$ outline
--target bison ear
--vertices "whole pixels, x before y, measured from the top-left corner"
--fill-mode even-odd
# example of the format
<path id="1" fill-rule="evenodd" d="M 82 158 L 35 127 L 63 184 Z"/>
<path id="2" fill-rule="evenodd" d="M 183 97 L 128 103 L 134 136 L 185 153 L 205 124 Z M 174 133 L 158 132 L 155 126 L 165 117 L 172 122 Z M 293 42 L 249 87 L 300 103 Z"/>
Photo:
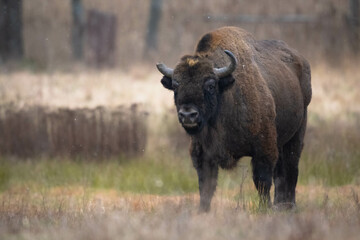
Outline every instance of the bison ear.
<path id="1" fill-rule="evenodd" d="M 162 85 L 166 88 L 170 90 L 173 90 L 172 83 L 172 79 L 168 77 L 164 76 L 161 80 Z"/>
<path id="2" fill-rule="evenodd" d="M 222 78 L 220 78 L 219 83 L 219 87 L 220 91 L 223 91 L 231 87 L 235 80 L 232 76 L 233 75 L 230 75 Z"/>

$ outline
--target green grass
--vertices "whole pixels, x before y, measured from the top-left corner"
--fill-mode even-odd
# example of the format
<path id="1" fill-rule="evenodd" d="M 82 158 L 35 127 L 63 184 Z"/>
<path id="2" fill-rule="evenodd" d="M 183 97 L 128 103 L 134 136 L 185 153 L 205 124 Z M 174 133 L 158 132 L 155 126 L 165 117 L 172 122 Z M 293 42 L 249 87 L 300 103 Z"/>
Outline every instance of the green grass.
<path id="1" fill-rule="evenodd" d="M 349 184 L 360 184 L 360 153 L 353 153 L 350 157 L 348 153 L 338 152 L 331 156 L 322 153 L 318 154 L 310 155 L 306 153 L 303 156 L 300 162 L 300 166 L 299 183 L 302 184 L 318 183 L 323 184 L 329 186 L 339 186 Z"/>
<path id="2" fill-rule="evenodd" d="M 50 187 L 78 185 L 94 188 L 113 189 L 120 191 L 127 192 L 154 194 L 180 194 L 189 192 L 193 192 L 197 190 L 197 179 L 195 175 L 195 171 L 185 164 L 183 168 L 170 163 L 156 160 L 142 158 L 144 159 L 127 159 L 126 163 L 123 159 L 115 159 L 103 162 L 82 161 L 72 161 L 64 159 L 42 159 L 23 161 L 18 160 L 11 162 L 5 158 L 0 161 L 0 190 L 4 190 L 14 187 L 24 187 L 34 189 L 40 187 Z"/>
<path id="3" fill-rule="evenodd" d="M 190 158 L 180 154 L 180 156 L 167 159 L 146 157 L 125 159 L 125 158 L 112 159 L 107 161 L 99 162 L 80 160 L 73 160 L 57 158 L 51 159 L 46 159 L 18 160 L 4 158 L 0 159 L 0 191 L 16 188 L 24 188 L 34 190 L 39 190 L 39 188 L 47 188 L 67 186 L 82 186 L 95 189 L 114 189 L 120 192 L 126 192 L 146 194 L 177 195 L 188 193 L 198 192 L 198 185 L 197 174 L 191 163 Z M 248 186 L 252 187 L 250 159 L 246 158 L 239 163 L 238 167 L 230 171 L 220 170 L 218 182 L 219 188 L 225 190 L 238 190 L 242 181 Z M 251 198 L 257 195 L 255 190 Z"/>
<path id="4" fill-rule="evenodd" d="M 76 186 L 84 186 L 96 189 L 115 189 L 116 191 L 149 194 L 172 195 L 194 192 L 198 191 L 197 175 L 191 164 L 190 158 L 185 156 L 168 159 L 158 159 L 147 157 L 127 159 L 121 158 L 100 162 L 80 160 L 77 161 L 59 158 L 50 159 L 16 160 L 3 157 L 0 161 L 0 192 L 15 187 L 25 187 L 31 189 L 37 189 L 41 187 Z M 299 184 L 322 184 L 328 186 L 339 186 L 349 184 L 355 184 L 359 183 L 360 155 L 347 157 L 339 153 L 330 158 L 325 154 L 310 155 L 305 151 L 300 162 Z M 237 168 L 231 171 L 220 171 L 218 184 L 220 189 L 229 190 L 238 190 L 242 182 L 247 185 L 252 186 L 250 160 L 247 158 L 240 161 Z"/>
<path id="5" fill-rule="evenodd" d="M 312 119 L 307 130 L 305 141 L 305 145 L 299 167 L 300 172 L 299 181 L 301 184 L 318 183 L 330 186 L 339 186 L 349 184 L 359 184 L 360 182 L 360 134 L 359 128 L 360 120 L 360 115 L 353 115 L 355 116 L 345 115 L 346 121 L 339 119 L 333 119 L 325 120 L 318 117 L 317 120 Z"/>

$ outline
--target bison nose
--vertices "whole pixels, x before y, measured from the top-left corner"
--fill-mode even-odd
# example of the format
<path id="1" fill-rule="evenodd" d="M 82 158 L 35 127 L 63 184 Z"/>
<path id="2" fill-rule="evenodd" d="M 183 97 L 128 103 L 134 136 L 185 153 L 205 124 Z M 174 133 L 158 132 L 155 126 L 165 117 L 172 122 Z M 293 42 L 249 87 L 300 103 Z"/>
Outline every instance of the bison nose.
<path id="1" fill-rule="evenodd" d="M 178 113 L 179 119 L 181 123 L 186 124 L 190 124 L 197 123 L 199 117 L 199 113 L 196 109 L 192 108 L 188 109 L 181 108 Z"/>

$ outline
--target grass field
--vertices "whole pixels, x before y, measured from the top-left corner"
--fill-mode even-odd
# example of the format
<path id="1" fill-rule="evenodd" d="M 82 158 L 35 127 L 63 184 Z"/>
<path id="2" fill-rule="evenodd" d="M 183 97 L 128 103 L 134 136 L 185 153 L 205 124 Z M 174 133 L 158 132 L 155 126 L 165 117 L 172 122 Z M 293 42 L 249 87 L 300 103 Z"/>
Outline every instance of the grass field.
<path id="1" fill-rule="evenodd" d="M 218 189 L 212 205 L 212 211 L 208 214 L 197 214 L 198 200 L 199 202 L 195 173 L 187 162 L 174 164 L 152 159 L 136 159 L 131 163 L 124 163 L 118 160 L 114 160 L 108 163 L 94 163 L 57 160 L 22 161 L 13 163 L 2 162 L 1 173 L 2 191 L 0 195 L 0 239 L 195 239 L 237 239 L 241 238 L 252 239 L 357 239 L 359 234 L 360 214 L 360 204 L 359 200 L 360 188 L 358 184 L 351 184 L 334 187 L 321 184 L 300 184 L 297 189 L 298 208 L 291 212 L 278 212 L 271 209 L 266 212 L 259 210 L 257 195 L 248 172 L 248 164 L 242 164 L 232 173 L 221 172 Z"/>
<path id="2" fill-rule="evenodd" d="M 249 158 L 242 160 L 236 169 L 230 172 L 220 171 L 219 186 L 209 214 L 197 214 L 199 197 L 197 191 L 197 178 L 187 153 L 187 138 L 178 126 L 172 106 L 172 94 L 159 85 L 160 75 L 152 71 L 141 71 L 133 70 L 127 73 L 112 71 L 89 72 L 81 71 L 70 72 L 36 73 L 27 70 L 0 74 L 0 103 L 14 103 L 24 106 L 31 104 L 72 107 L 85 107 L 128 105 L 135 102 L 139 103 L 149 112 L 148 127 L 148 144 L 144 155 L 136 158 L 117 157 L 97 162 L 84 159 L 50 158 L 45 156 L 28 159 L 19 159 L 9 156 L 0 156 L 0 239 L 196 239 L 358 239 L 360 232 L 360 148 L 360 110 L 359 106 L 360 70 L 355 66 L 346 66 L 335 69 L 324 66 L 315 66 L 313 70 L 313 100 L 310 106 L 308 130 L 300 167 L 299 183 L 297 189 L 297 209 L 291 212 L 278 212 L 272 208 L 265 212 L 258 209 L 256 191 L 251 179 Z"/>
<path id="3" fill-rule="evenodd" d="M 36 161 L 1 160 L 0 176 L 1 187 L 0 202 L 0 239 L 7 239 L 194 239 L 254 239 L 357 239 L 359 233 L 360 215 L 360 204 L 359 200 L 360 188 L 358 184 L 348 184 L 335 187 L 316 183 L 300 184 L 297 189 L 298 208 L 293 212 L 261 211 L 257 206 L 258 198 L 250 177 L 248 160 L 243 161 L 236 170 L 230 173 L 221 171 L 218 189 L 212 205 L 212 211 L 208 214 L 198 214 L 197 210 L 199 198 L 197 192 L 196 176 L 188 161 L 178 158 L 173 158 L 177 163 L 173 163 L 160 159 L 132 159 L 132 162 L 124 162 L 120 159 L 114 159 L 110 162 L 98 163 L 60 159 L 40 159 Z"/>

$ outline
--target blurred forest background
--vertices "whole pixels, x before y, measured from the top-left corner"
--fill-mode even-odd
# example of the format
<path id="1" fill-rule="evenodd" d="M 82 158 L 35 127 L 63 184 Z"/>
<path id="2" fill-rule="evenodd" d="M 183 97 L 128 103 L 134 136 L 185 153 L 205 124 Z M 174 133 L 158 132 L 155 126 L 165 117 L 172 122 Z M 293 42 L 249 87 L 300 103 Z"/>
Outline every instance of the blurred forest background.
<path id="1" fill-rule="evenodd" d="M 57 0 L 0 0 L 0 239 L 7 239 L 14 234 L 22 239 L 115 239 L 122 235 L 126 239 L 167 239 L 179 236 L 183 239 L 237 239 L 241 236 L 250 239 L 357 239 L 359 235 L 360 211 L 360 80 L 360 0 L 197 0 L 187 1 L 165 0 Z M 196 215 L 195 207 L 198 203 L 197 178 L 188 155 L 189 140 L 178 122 L 173 102 L 173 94 L 160 85 L 161 75 L 154 66 L 159 61 L 173 67 L 182 55 L 192 53 L 198 40 L 207 32 L 226 25 L 238 26 L 249 31 L 258 39 L 281 39 L 300 52 L 311 63 L 313 96 L 309 109 L 309 117 L 304 150 L 301 158 L 297 194 L 298 210 L 287 215 L 261 215 L 256 206 L 257 196 L 251 177 L 251 166 L 248 158 L 243 159 L 232 172 L 220 171 L 219 185 L 214 202 L 214 212 L 206 217 Z"/>
<path id="2" fill-rule="evenodd" d="M 306 56 L 313 63 L 320 61 L 332 61 L 336 66 L 343 58 L 356 57 L 359 53 L 359 2 L 355 0 L 308 0 L 304 1 L 286 0 L 273 1 L 269 0 L 261 0 L 255 4 L 248 0 L 235 0 L 211 1 L 195 0 L 190 2 L 170 0 L 129 1 L 125 0 L 105 0 L 100 2 L 92 0 L 43 1 L 41 0 L 1 0 L 0 5 L 1 10 L 0 21 L 0 63 L 4 64 L 11 57 L 21 58 L 43 69 L 56 69 L 65 66 L 72 66 L 74 59 L 100 65 L 109 65 L 125 70 L 138 66 L 142 63 L 151 63 L 163 58 L 169 65 L 175 64 L 180 55 L 193 51 L 196 41 L 206 32 L 225 25 L 239 26 L 254 34 L 259 39 L 282 39 Z"/>

